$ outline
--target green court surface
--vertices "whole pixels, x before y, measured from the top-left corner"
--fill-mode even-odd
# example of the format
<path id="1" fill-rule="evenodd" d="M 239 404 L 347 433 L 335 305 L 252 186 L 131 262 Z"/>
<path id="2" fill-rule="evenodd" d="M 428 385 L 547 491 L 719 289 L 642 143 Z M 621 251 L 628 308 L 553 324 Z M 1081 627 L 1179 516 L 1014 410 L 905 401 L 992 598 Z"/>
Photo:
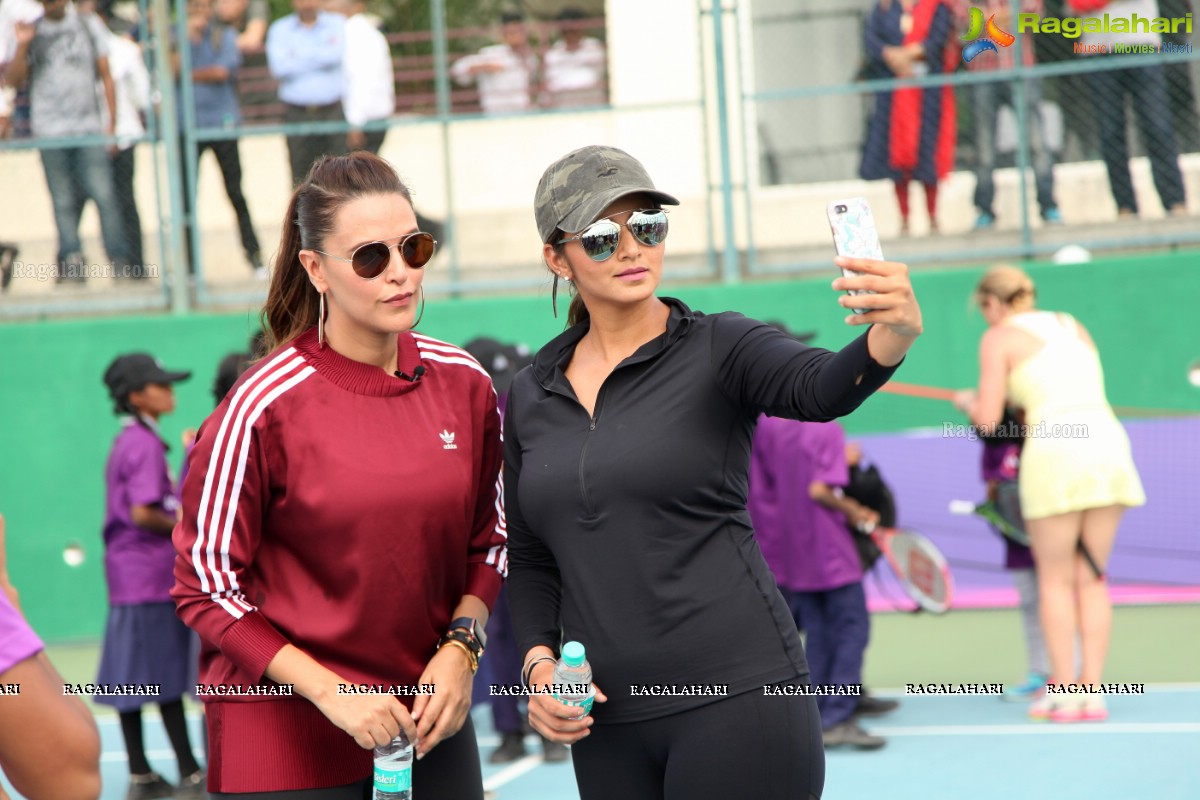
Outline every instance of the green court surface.
<path id="1" fill-rule="evenodd" d="M 1017 797 L 1050 800 L 1141 798 L 1148 800 L 1194 800 L 1200 796 L 1200 640 L 1200 606 L 1120 606 L 1115 611 L 1112 652 L 1104 681 L 1147 684 L 1145 694 L 1110 696 L 1108 722 L 1068 725 L 1030 722 L 1024 705 L 984 696 L 905 696 L 905 683 L 1000 683 L 1018 680 L 1023 672 L 1019 619 L 1013 610 L 962 611 L 940 616 L 897 614 L 875 614 L 865 680 L 875 694 L 899 698 L 902 707 L 887 717 L 864 722 L 865 727 L 888 738 L 888 745 L 878 752 L 829 751 L 824 799 L 831 800 L 886 797 L 890 800 L 1010 800 Z M 575 800 L 578 796 L 570 764 L 543 764 L 535 741 L 530 737 L 528 758 L 499 767 L 484 764 L 485 785 L 502 800 Z M 125 757 L 115 714 L 101 708 L 96 712 L 102 738 L 103 800 L 119 800 L 125 796 Z M 93 678 L 99 648 L 94 643 L 51 647 L 50 655 L 68 682 L 86 682 Z M 156 715 L 148 713 L 146 726 L 147 746 L 153 765 L 170 779 L 175 775 L 174 760 Z M 498 744 L 486 706 L 474 710 L 482 756 Z"/>

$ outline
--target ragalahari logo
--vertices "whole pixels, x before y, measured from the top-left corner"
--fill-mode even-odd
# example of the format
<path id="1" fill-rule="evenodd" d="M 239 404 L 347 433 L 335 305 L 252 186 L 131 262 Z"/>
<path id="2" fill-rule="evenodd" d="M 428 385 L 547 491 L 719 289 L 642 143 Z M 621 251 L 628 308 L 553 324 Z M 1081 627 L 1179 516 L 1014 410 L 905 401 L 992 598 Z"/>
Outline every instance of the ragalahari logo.
<path id="1" fill-rule="evenodd" d="M 969 10 L 968 31 L 961 37 L 961 41 L 968 42 L 963 48 L 962 55 L 965 63 L 969 63 L 985 51 L 998 52 L 997 45 L 1007 48 L 1015 41 L 1015 37 L 1000 28 L 995 22 L 995 14 L 988 17 L 985 26 L 983 10 L 972 6 Z M 981 37 L 986 31 L 986 37 Z"/>

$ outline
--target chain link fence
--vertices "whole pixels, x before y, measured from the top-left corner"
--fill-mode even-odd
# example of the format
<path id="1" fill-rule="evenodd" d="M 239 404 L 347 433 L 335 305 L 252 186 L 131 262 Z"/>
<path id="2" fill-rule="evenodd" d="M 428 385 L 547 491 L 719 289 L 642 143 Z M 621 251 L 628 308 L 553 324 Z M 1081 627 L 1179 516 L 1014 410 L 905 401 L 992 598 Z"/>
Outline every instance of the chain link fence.
<path id="1" fill-rule="evenodd" d="M 317 155 L 365 147 L 390 159 L 413 187 L 421 224 L 442 242 L 430 274 L 431 290 L 452 294 L 528 289 L 546 283 L 528 206 L 543 165 L 572 147 L 600 140 L 629 147 L 687 203 L 672 214 L 672 258 L 686 278 L 733 280 L 830 268 L 827 203 L 850 195 L 871 200 L 888 255 L 915 263 L 1040 256 L 1080 259 L 1097 250 L 1184 245 L 1198 240 L 1191 215 L 1200 194 L 1199 60 L 1194 52 L 1190 3 L 1180 0 L 1090 0 L 890 1 L 746 0 L 725 6 L 679 1 L 648 9 L 596 2 L 538 2 L 519 15 L 496 3 L 429 1 L 407 16 L 381 5 L 387 24 L 351 0 L 294 0 L 292 13 L 261 0 L 179 0 L 173 4 L 5 0 L 0 5 L 0 59 L 7 61 L 0 194 L 0 317 L 64 312 L 253 305 L 263 298 L 291 187 Z M 304 38 L 310 30 L 324 30 L 330 49 Z M 110 84 L 116 123 L 108 122 Z"/>

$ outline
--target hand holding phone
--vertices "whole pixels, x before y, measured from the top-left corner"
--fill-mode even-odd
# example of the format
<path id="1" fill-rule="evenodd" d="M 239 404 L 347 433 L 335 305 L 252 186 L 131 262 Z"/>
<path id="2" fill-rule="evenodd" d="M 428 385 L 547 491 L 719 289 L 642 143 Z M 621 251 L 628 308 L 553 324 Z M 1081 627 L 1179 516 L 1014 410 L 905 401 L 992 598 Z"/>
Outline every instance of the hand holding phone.
<path id="1" fill-rule="evenodd" d="M 870 207 L 866 199 L 861 197 L 831 202 L 827 207 L 827 214 L 834 240 L 835 252 L 840 256 L 883 260 L 883 256 L 878 233 Z M 859 277 L 862 273 L 843 268 L 841 273 L 846 277 Z M 848 295 L 868 294 L 875 293 L 868 290 L 847 290 Z M 857 314 L 867 313 L 867 309 L 853 308 L 853 312 Z"/>

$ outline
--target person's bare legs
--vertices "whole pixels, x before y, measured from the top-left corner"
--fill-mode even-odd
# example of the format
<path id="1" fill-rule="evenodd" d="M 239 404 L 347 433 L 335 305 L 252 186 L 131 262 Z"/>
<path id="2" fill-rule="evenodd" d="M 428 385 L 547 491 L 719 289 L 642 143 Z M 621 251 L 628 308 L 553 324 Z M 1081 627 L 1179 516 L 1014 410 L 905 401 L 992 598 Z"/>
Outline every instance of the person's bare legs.
<path id="1" fill-rule="evenodd" d="M 1098 578 L 1081 554 L 1076 553 L 1075 568 L 1078 591 L 1079 627 L 1081 642 L 1082 665 L 1080 682 L 1084 684 L 1100 684 L 1109 644 L 1112 622 L 1112 609 L 1107 582 Z M 1098 566 L 1106 571 L 1120 520 L 1125 510 L 1123 506 L 1115 505 L 1083 511 L 1082 541 Z"/>
<path id="2" fill-rule="evenodd" d="M 1067 684 L 1075 682 L 1075 645 L 1078 628 L 1077 608 L 1075 590 L 1077 553 L 1076 548 L 1083 516 L 1083 512 L 1070 512 L 1048 517 L 1027 520 L 1026 524 L 1035 558 L 1039 592 L 1040 615 L 1051 668 L 1050 683 Z"/>

